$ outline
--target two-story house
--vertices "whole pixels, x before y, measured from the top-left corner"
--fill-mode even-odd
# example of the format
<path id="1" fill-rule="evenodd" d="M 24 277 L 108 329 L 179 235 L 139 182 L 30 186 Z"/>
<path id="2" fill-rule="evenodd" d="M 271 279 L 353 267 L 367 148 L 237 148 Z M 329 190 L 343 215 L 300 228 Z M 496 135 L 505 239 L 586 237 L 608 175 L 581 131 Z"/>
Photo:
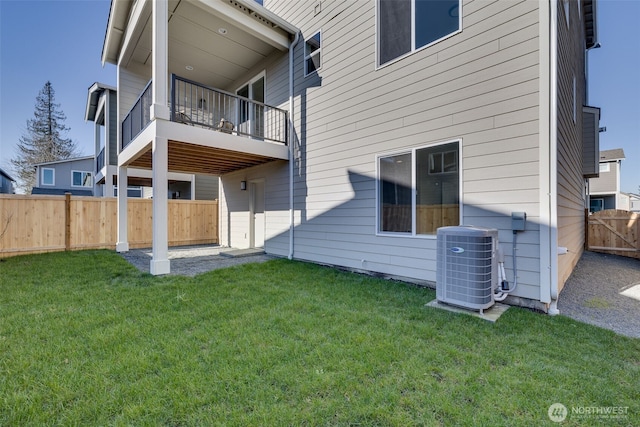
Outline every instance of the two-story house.
<path id="1" fill-rule="evenodd" d="M 615 209 L 630 210 L 629 196 L 621 193 L 620 178 L 621 164 L 625 157 L 623 149 L 613 149 L 600 151 L 599 160 L 599 176 L 589 180 L 589 195 L 590 200 L 589 209 L 591 213 L 607 209 Z"/>
<path id="2" fill-rule="evenodd" d="M 14 185 L 15 180 L 6 172 L 0 167 L 0 194 L 15 194 Z"/>
<path id="3" fill-rule="evenodd" d="M 56 161 L 40 163 L 34 165 L 36 178 L 36 182 L 30 194 L 61 195 L 68 193 L 79 196 L 94 196 L 94 156 L 79 157 Z"/>
<path id="4" fill-rule="evenodd" d="M 587 177 L 596 174 L 598 109 L 585 107 L 585 56 L 597 42 L 595 1 L 496 1 L 472 0 L 425 2 L 415 0 L 315 1 L 264 0 L 264 7 L 250 0 L 137 1 L 113 0 L 101 60 L 117 65 L 119 138 L 118 177 L 125 177 L 129 168 L 150 169 L 154 180 L 154 230 L 151 274 L 170 272 L 167 247 L 167 200 L 162 191 L 172 170 L 220 175 L 220 243 L 237 248 L 262 247 L 270 254 L 419 281 L 435 282 L 437 227 L 463 224 L 498 228 L 508 276 L 513 276 L 511 213 L 526 212 L 526 229 L 518 235 L 518 286 L 509 301 L 556 313 L 557 296 L 583 251 Z M 118 251 L 128 251 L 126 198 L 119 197 Z"/>

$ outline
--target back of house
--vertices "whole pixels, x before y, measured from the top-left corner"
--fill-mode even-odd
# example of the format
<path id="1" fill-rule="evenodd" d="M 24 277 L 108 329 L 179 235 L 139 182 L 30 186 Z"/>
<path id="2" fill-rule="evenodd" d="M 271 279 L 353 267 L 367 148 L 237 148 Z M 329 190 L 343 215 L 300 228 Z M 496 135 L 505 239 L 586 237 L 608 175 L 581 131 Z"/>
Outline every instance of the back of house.
<path id="1" fill-rule="evenodd" d="M 511 302 L 548 310 L 554 285 L 560 289 L 579 258 L 584 242 L 585 180 L 582 169 L 582 107 L 585 103 L 585 10 L 578 2 L 396 1 L 322 1 L 300 2 L 265 0 L 265 7 L 301 29 L 301 39 L 295 48 L 293 78 L 295 144 L 293 161 L 295 227 L 293 231 L 293 258 L 429 282 L 436 280 L 436 228 L 461 224 L 497 228 L 509 279 L 513 279 L 511 214 L 519 211 L 527 214 L 526 231 L 519 233 L 517 246 L 518 288 Z M 238 188 L 238 180 L 263 180 L 266 184 L 266 252 L 286 256 L 290 248 L 283 212 L 287 210 L 287 165 L 275 163 L 223 177 L 224 188 Z M 232 223 L 228 245 L 238 245 L 248 222 L 234 232 Z M 275 80 L 281 65 L 266 68 L 267 84 Z M 548 30 L 555 14 L 556 34 Z"/>
<path id="2" fill-rule="evenodd" d="M 119 167 L 148 168 L 162 180 L 172 171 L 220 175 L 220 244 L 238 248 L 259 247 L 272 254 L 427 283 L 436 282 L 438 227 L 468 225 L 496 229 L 508 279 L 519 284 L 507 301 L 555 313 L 555 300 L 583 251 L 587 177 L 595 176 L 588 159 L 597 158 L 598 109 L 586 106 L 585 52 L 596 45 L 595 2 L 450 0 L 429 2 L 415 0 L 313 1 L 264 0 L 264 7 L 250 0 L 153 3 L 131 3 L 113 0 L 102 59 L 118 66 Z M 170 269 L 162 233 L 157 233 L 151 272 L 164 275 Z M 163 214 L 167 207 L 156 191 L 153 210 Z M 513 232 L 512 214 L 525 219 L 522 231 Z M 127 250 L 125 227 L 120 231 L 118 250 Z M 164 230 L 163 215 L 154 215 L 155 229 Z M 125 207 L 119 214 L 126 225 Z"/>

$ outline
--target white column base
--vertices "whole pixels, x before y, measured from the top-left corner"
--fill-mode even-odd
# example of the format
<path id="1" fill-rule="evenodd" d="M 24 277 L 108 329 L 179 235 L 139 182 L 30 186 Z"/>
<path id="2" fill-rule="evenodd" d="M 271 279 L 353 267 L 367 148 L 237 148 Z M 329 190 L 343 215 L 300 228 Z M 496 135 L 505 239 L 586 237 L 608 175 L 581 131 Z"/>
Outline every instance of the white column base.
<path id="1" fill-rule="evenodd" d="M 163 260 L 150 260 L 150 274 L 155 275 L 162 275 L 170 273 L 170 261 L 167 259 Z"/>
<path id="2" fill-rule="evenodd" d="M 117 242 L 116 245 L 116 252 L 120 253 L 129 251 L 129 246 L 128 242 Z"/>

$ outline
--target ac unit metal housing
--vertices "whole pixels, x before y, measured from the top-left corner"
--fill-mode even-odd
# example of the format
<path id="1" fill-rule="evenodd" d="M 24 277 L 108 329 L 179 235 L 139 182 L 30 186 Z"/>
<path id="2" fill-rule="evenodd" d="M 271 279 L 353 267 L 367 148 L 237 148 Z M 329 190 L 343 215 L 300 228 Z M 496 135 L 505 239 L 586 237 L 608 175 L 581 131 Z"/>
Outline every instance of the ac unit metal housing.
<path id="1" fill-rule="evenodd" d="M 498 266 L 497 262 L 498 230 L 487 228 L 471 226 L 450 226 L 438 228 L 437 233 L 437 258 L 436 297 L 439 302 L 479 311 L 489 308 L 494 304 L 494 292 L 498 284 Z"/>

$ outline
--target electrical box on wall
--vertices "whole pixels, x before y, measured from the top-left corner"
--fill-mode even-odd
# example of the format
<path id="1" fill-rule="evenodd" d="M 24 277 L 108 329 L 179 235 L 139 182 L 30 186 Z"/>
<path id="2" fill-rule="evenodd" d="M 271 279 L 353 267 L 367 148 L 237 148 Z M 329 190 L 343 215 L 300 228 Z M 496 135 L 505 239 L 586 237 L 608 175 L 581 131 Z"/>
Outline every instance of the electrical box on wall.
<path id="1" fill-rule="evenodd" d="M 514 232 L 517 231 L 524 231 L 525 229 L 526 217 L 526 212 L 512 212 L 511 216 L 512 218 L 512 229 Z"/>

